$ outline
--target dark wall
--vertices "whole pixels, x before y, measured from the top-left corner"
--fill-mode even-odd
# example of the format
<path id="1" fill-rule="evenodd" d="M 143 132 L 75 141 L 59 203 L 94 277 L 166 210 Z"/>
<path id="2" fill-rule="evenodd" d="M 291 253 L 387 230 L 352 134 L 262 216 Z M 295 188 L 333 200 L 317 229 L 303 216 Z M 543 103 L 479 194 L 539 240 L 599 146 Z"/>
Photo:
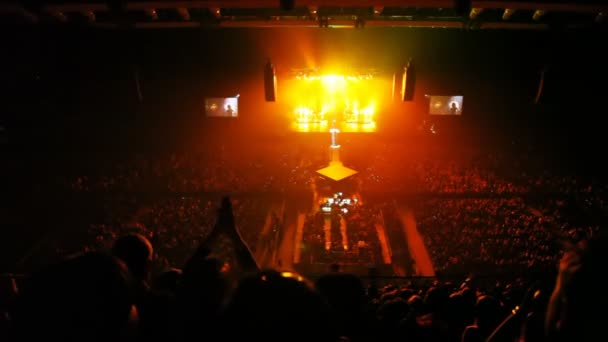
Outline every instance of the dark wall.
<path id="1" fill-rule="evenodd" d="M 200 135 L 206 128 L 224 124 L 204 119 L 203 102 L 205 96 L 228 96 L 241 93 L 241 122 L 265 120 L 271 121 L 282 116 L 278 106 L 263 103 L 261 67 L 270 56 L 280 73 L 292 67 L 306 67 L 346 65 L 376 67 L 388 73 L 400 68 L 409 58 L 413 58 L 418 71 L 415 103 L 396 103 L 396 118 L 401 113 L 421 119 L 425 117 L 428 104 L 423 94 L 463 94 L 465 113 L 461 120 L 478 131 L 525 132 L 530 135 L 540 134 L 539 129 L 554 132 L 591 129 L 599 113 L 607 113 L 603 101 L 607 54 L 600 43 L 607 35 L 603 32 L 463 31 L 459 30 L 375 28 L 361 30 L 339 29 L 250 29 L 102 31 L 72 28 L 39 27 L 32 29 L 3 30 L 0 37 L 2 43 L 0 99 L 3 114 L 2 123 L 10 132 L 20 131 L 19 137 L 37 137 L 45 141 L 80 140 L 86 143 L 123 146 L 126 138 L 133 146 L 155 144 L 167 146 L 183 137 Z M 540 105 L 533 105 L 541 69 L 549 65 L 544 96 Z"/>

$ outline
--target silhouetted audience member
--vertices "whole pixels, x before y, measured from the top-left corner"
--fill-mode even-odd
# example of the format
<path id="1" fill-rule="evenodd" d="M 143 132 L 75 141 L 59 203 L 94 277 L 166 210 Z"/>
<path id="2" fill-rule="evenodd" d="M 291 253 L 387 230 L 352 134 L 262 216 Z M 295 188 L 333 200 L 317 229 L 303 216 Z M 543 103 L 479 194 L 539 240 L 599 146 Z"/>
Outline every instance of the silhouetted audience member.
<path id="1" fill-rule="evenodd" d="M 175 293 L 182 275 L 182 270 L 176 268 L 172 268 L 161 273 L 153 279 L 152 286 L 152 290 L 159 293 Z"/>
<path id="2" fill-rule="evenodd" d="M 0 340 L 9 340 L 12 322 L 11 312 L 15 309 L 19 291 L 16 281 L 12 275 L 5 276 L 0 276 Z"/>
<path id="3" fill-rule="evenodd" d="M 112 254 L 125 263 L 135 283 L 135 288 L 134 299 L 138 314 L 139 322 L 139 330 L 142 338 L 167 336 L 166 331 L 162 329 L 165 325 L 161 324 L 168 319 L 169 299 L 166 295 L 153 293 L 149 291 L 150 266 L 153 254 L 153 247 L 149 240 L 144 236 L 140 234 L 130 234 L 118 238 L 112 246 Z"/>
<path id="4" fill-rule="evenodd" d="M 329 316 L 326 304 L 319 295 L 303 277 L 289 272 L 264 271 L 259 273 L 245 277 L 239 282 L 223 311 L 223 331 L 222 336 L 217 338 L 223 341 L 329 341 L 334 342 L 338 340 L 338 336 Z"/>
<path id="5" fill-rule="evenodd" d="M 315 286 L 323 298 L 329 305 L 332 318 L 337 324 L 338 330 L 341 336 L 345 336 L 353 341 L 369 340 L 374 337 L 374 327 L 370 326 L 371 319 L 374 315 L 368 306 L 367 298 L 365 288 L 360 278 L 352 274 L 340 273 L 329 273 L 319 278 L 316 282 Z"/>
<path id="6" fill-rule="evenodd" d="M 401 323 L 404 317 L 407 317 L 410 311 L 407 301 L 399 297 L 383 302 L 377 309 L 378 331 L 378 337 L 382 337 L 382 341 L 400 341 L 405 337 L 400 335 Z"/>
<path id="7" fill-rule="evenodd" d="M 20 306 L 15 315 L 17 339 L 25 341 L 43 340 L 52 341 L 120 341 L 130 338 L 129 329 L 130 315 L 133 311 L 132 284 L 127 268 L 121 261 L 109 255 L 95 252 L 74 257 L 36 273 L 24 282 L 20 289 Z"/>
<path id="8" fill-rule="evenodd" d="M 533 296 L 531 305 L 522 325 L 521 326 L 520 339 L 525 342 L 542 341 L 545 339 L 544 325 L 546 313 L 546 310 L 549 298 L 548 293 L 541 290 L 535 290 Z M 497 340 L 492 342 L 498 342 Z"/>
<path id="9" fill-rule="evenodd" d="M 510 314 L 504 319 L 486 340 L 486 342 L 510 342 L 518 340 L 521 341 L 543 341 L 545 336 L 544 329 L 545 313 L 548 297 L 538 282 L 529 287 L 521 302 L 517 305 L 513 304 Z"/>
<path id="10" fill-rule="evenodd" d="M 123 261 L 127 266 L 135 281 L 142 285 L 146 285 L 149 277 L 149 272 L 150 264 L 152 259 L 153 251 L 152 245 L 148 239 L 142 235 L 138 234 L 131 234 L 119 238 L 114 244 L 112 250 L 113 255 Z"/>
<path id="11" fill-rule="evenodd" d="M 217 314 L 229 288 L 229 284 L 221 272 L 222 263 L 218 260 L 210 257 L 208 248 L 201 246 L 185 265 L 175 293 L 176 301 L 174 325 L 180 338 L 186 340 L 190 336 L 194 336 L 199 333 L 202 326 L 210 333 L 219 327 Z"/>
<path id="12" fill-rule="evenodd" d="M 229 341 L 235 340 L 294 341 L 362 341 L 465 342 L 560 341 L 608 341 L 604 323 L 608 321 L 607 293 L 600 278 L 608 252 L 605 236 L 586 241 L 567 243 L 550 299 L 553 274 L 549 274 L 548 283 L 519 279 L 503 280 L 469 278 L 460 286 L 451 282 L 411 280 L 381 287 L 374 271 L 370 271 L 370 286 L 368 291 L 361 277 L 345 273 L 335 264 L 313 284 L 294 272 L 261 271 L 237 227 L 230 199 L 224 197 L 212 230 L 193 240 L 192 245 L 196 250 L 181 268 L 168 269 L 155 277 L 149 277 L 153 248 L 144 235 L 133 234 L 121 237 L 114 243 L 111 253 L 90 252 L 73 256 L 23 278 L 0 282 L 0 340 L 99 341 L 133 341 L 160 340 L 183 341 L 197 339 Z M 502 245 L 509 245 L 509 240 L 500 240 Z M 494 227 L 495 231 L 504 231 L 503 227 Z"/>
<path id="13" fill-rule="evenodd" d="M 606 268 L 605 262 L 608 258 L 608 241 L 605 235 L 593 237 L 589 242 L 582 241 L 571 245 L 565 253 L 559 264 L 559 270 L 555 286 L 548 305 L 546 320 L 546 331 L 551 341 L 608 341 L 608 330 L 606 326 L 608 319 L 608 292 L 601 277 Z"/>
<path id="14" fill-rule="evenodd" d="M 495 298 L 489 295 L 485 295 L 478 298 L 475 308 L 475 322 L 472 326 L 467 326 L 462 336 L 462 342 L 483 342 L 488 338 L 501 322 L 502 316 L 502 308 L 500 302 Z"/>
<path id="15" fill-rule="evenodd" d="M 422 341 L 449 341 L 453 338 L 450 334 L 448 322 L 449 317 L 448 313 L 449 293 L 447 288 L 438 286 L 433 286 L 427 291 L 423 301 L 423 306 L 422 310 L 415 318 L 416 323 L 415 336 Z"/>

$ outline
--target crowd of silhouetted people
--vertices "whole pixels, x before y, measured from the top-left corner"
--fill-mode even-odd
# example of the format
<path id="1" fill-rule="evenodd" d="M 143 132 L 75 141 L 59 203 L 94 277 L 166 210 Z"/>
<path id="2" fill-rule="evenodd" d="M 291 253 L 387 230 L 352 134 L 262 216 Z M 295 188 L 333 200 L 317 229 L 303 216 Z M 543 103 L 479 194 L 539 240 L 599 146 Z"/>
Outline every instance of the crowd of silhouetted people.
<path id="1" fill-rule="evenodd" d="M 605 328 L 607 297 L 603 282 L 596 278 L 604 267 L 608 249 L 600 236 L 580 241 L 564 252 L 551 277 L 539 279 L 511 279 L 507 282 L 475 277 L 446 280 L 399 281 L 391 285 L 381 285 L 374 277 L 364 280 L 332 266 L 332 272 L 310 281 L 295 273 L 260 270 L 236 227 L 230 202 L 226 198 L 221 205 L 212 230 L 183 264 L 157 272 L 150 270 L 155 251 L 149 239 L 139 233 L 118 236 L 108 248 L 74 255 L 20 277 L 3 276 L 0 291 L 0 337 L 7 341 L 26 341 L 42 339 L 62 341 L 81 341 L 191 340 L 196 339 L 221 340 L 312 341 L 566 341 L 602 341 L 607 337 Z M 214 244 L 222 239 L 233 244 L 229 263 L 213 255 Z"/>
<path id="2" fill-rule="evenodd" d="M 36 265 L 48 260 L 52 260 L 83 251 L 91 251 L 109 248 L 118 237 L 127 234 L 140 234 L 150 240 L 155 247 L 152 262 L 153 269 L 158 270 L 182 264 L 188 259 L 202 241 L 210 232 L 215 222 L 215 211 L 218 205 L 216 200 L 198 197 L 169 197 L 146 201 L 124 200 L 114 200 L 107 203 L 97 218 L 85 217 L 89 226 L 75 227 L 74 234 L 54 235 L 50 236 L 31 252 L 29 265 Z M 262 232 L 269 216 L 277 215 L 270 211 L 271 203 L 259 199 L 233 198 L 233 211 L 243 239 L 254 254 L 258 248 L 274 248 L 282 222 L 278 217 L 269 222 L 270 226 L 267 232 Z"/>
<path id="3" fill-rule="evenodd" d="M 55 235 L 32 256 L 51 264 L 17 276 L 2 276 L 0 287 L 0 340 L 44 339 L 61 341 L 94 340 L 103 341 L 222 339 L 392 341 L 514 341 L 521 337 L 526 341 L 598 341 L 605 340 L 606 309 L 606 292 L 599 277 L 608 248 L 586 241 L 600 239 L 606 216 L 606 186 L 600 182 L 527 168 L 528 159 L 510 158 L 486 153 L 451 155 L 377 144 L 358 157 L 344 153 L 344 163 L 358 169 L 362 191 L 425 194 L 430 197 L 412 203 L 415 218 L 439 278 L 425 281 L 366 279 L 340 272 L 339 267 L 312 282 L 292 272 L 260 271 L 253 256 L 259 246 L 276 248 L 276 238 L 282 230 L 279 218 L 271 220 L 270 236 L 262 234 L 271 208 L 259 197 L 235 198 L 232 204 L 225 202 L 216 217 L 216 198 L 205 198 L 201 193 L 233 192 L 268 193 L 308 190 L 315 170 L 326 163 L 325 147 L 294 149 L 264 144 L 243 158 L 235 147 L 222 147 L 205 154 L 174 154 L 165 158 L 135 158 L 76 172 L 58 181 L 59 187 L 75 195 L 121 194 L 103 201 L 103 214 L 72 236 Z M 308 216 L 303 231 L 302 257 L 310 262 L 377 265 L 383 261 L 375 225 L 381 212 L 392 213 L 390 204 L 372 205 L 366 210 L 330 215 L 331 241 L 325 241 L 325 213 Z M 388 235 L 402 230 L 394 213 L 383 218 Z M 156 193 L 164 196 L 139 198 L 142 193 Z M 343 239 L 341 226 L 347 225 Z"/>
<path id="4" fill-rule="evenodd" d="M 157 193 L 244 192 L 300 192 L 309 190 L 316 170 L 325 166 L 328 161 L 327 147 L 322 144 L 311 146 L 287 144 L 253 143 L 249 146 L 233 145 L 209 146 L 205 152 L 176 152 L 165 156 L 151 155 L 108 161 L 99 166 L 72 171 L 71 176 L 60 181 L 60 186 L 71 191 L 90 193 L 152 192 Z M 537 193 L 571 193 L 606 196 L 608 188 L 600 179 L 576 177 L 566 172 L 558 172 L 543 165 L 543 160 L 538 160 L 525 153 L 502 154 L 481 149 L 470 151 L 450 149 L 436 151 L 421 147 L 382 143 L 367 142 L 363 145 L 355 141 L 343 147 L 343 162 L 358 171 L 362 191 L 380 193 L 385 192 L 415 194 L 469 194 L 503 195 Z"/>
<path id="5" fill-rule="evenodd" d="M 482 273 L 488 274 L 501 272 L 515 274 L 531 270 L 540 270 L 550 268 L 555 265 L 566 243 L 583 239 L 598 233 L 600 221 L 577 221 L 577 216 L 562 200 L 543 200 L 543 206 L 537 206 L 519 197 L 511 198 L 438 199 L 419 202 L 415 209 L 418 227 L 432 259 L 435 270 L 439 272 L 460 273 L 472 268 Z"/>

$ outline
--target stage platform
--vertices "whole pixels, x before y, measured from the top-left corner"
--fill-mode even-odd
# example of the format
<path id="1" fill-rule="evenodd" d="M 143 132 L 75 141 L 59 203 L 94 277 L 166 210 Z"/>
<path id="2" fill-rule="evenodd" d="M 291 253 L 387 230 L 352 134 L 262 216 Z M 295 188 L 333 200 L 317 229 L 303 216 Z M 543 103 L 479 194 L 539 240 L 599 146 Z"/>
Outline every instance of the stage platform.
<path id="1" fill-rule="evenodd" d="M 293 122 L 291 126 L 291 130 L 295 132 L 306 133 L 328 133 L 332 127 L 327 121 L 321 121 L 319 122 Z M 374 122 L 364 123 L 360 123 L 342 122 L 332 126 L 334 127 L 339 129 L 343 133 L 372 133 L 377 132 L 377 124 Z"/>

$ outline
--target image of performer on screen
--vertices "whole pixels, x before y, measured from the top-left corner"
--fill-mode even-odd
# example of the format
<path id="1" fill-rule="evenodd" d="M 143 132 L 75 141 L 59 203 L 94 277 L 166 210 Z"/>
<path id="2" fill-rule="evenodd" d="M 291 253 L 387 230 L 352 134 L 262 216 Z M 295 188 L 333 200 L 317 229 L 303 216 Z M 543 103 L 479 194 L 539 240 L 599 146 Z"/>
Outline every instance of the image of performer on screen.
<path id="1" fill-rule="evenodd" d="M 458 114 L 459 110 L 457 102 L 452 102 L 450 108 L 450 114 Z"/>
<path id="2" fill-rule="evenodd" d="M 234 111 L 229 103 L 226 107 L 226 112 L 227 116 L 233 116 L 234 112 Z"/>

